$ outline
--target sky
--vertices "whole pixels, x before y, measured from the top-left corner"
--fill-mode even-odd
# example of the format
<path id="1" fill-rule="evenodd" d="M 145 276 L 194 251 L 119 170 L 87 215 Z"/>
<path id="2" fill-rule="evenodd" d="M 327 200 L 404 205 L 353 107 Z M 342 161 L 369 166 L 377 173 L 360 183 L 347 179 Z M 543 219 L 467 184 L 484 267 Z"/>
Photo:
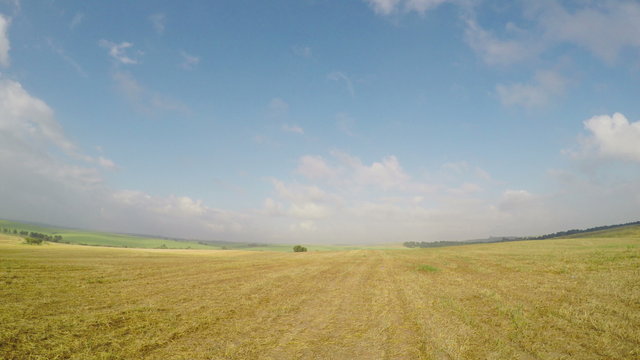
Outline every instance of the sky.
<path id="1" fill-rule="evenodd" d="M 640 220 L 640 1 L 307 0 L 129 1 L 0 1 L 0 218 L 98 230 L 211 240 L 343 244 L 479 239 L 491 236 L 522 236 Z"/>

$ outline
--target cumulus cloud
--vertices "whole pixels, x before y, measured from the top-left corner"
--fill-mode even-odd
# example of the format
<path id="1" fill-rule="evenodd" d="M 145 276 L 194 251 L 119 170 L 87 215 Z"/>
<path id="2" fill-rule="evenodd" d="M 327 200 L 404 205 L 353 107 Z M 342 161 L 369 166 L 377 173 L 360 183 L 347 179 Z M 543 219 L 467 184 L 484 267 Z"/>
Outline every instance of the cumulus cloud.
<path id="1" fill-rule="evenodd" d="M 0 65 L 4 67 L 8 67 L 10 63 L 9 57 L 10 43 L 8 36 L 8 30 L 10 22 L 4 15 L 0 14 Z"/>
<path id="2" fill-rule="evenodd" d="M 133 46 L 133 44 L 129 42 L 122 42 L 118 44 L 103 39 L 98 42 L 100 46 L 107 49 L 109 54 L 117 63 L 126 64 L 138 64 L 139 62 L 135 57 L 127 54 L 127 49 L 131 49 Z M 135 52 L 138 56 L 142 54 L 142 52 L 139 51 Z"/>
<path id="3" fill-rule="evenodd" d="M 382 190 L 405 190 L 428 189 L 428 185 L 413 182 L 411 178 L 403 169 L 396 157 L 392 155 L 384 157 L 379 161 L 375 161 L 369 165 L 365 164 L 358 158 L 344 152 L 336 151 L 332 151 L 333 165 L 330 165 L 328 161 L 319 156 L 304 156 L 300 158 L 297 170 L 297 172 L 312 180 L 321 180 L 329 183 L 356 188 L 366 188 L 371 187 Z"/>
<path id="4" fill-rule="evenodd" d="M 640 196 L 625 200 L 622 190 L 630 186 L 613 186 L 615 197 L 604 201 L 608 184 L 588 187 L 598 190 L 591 193 L 573 185 L 561 186 L 563 193 L 537 194 L 525 189 L 511 188 L 504 183 L 495 181 L 487 172 L 465 161 L 442 164 L 443 177 L 433 179 L 432 183 L 416 181 L 401 165 L 397 157 L 390 155 L 367 164 L 351 154 L 334 151 L 329 158 L 316 155 L 307 155 L 300 158 L 296 173 L 302 176 L 304 182 L 288 182 L 272 179 L 274 194 L 264 201 L 263 213 L 279 220 L 265 225 L 275 240 L 289 242 L 302 238 L 322 242 L 361 242 L 457 240 L 495 236 L 519 236 L 541 234 L 573 227 L 587 226 L 601 223 L 597 210 L 583 212 L 584 198 L 597 199 L 610 206 L 622 200 L 624 210 L 613 211 L 617 216 L 608 216 L 613 223 L 616 218 L 624 220 L 640 205 Z M 313 223 L 313 232 L 305 231 L 298 225 L 307 221 Z M 576 211 L 582 212 L 582 216 L 575 216 Z"/>
<path id="5" fill-rule="evenodd" d="M 324 156 L 311 154 L 300 157 L 296 166 L 293 179 L 270 179 L 271 190 L 255 209 L 239 212 L 211 207 L 201 199 L 185 194 L 158 196 L 138 190 L 110 188 L 103 176 L 103 169 L 116 167 L 115 163 L 103 156 L 93 157 L 84 152 L 66 136 L 61 123 L 56 120 L 54 112 L 44 101 L 31 95 L 17 81 L 0 78 L 0 169 L 11 169 L 0 176 L 0 217 L 12 218 L 103 230 L 154 234 L 187 238 L 257 241 L 347 243 L 458 240 L 496 235 L 530 235 L 563 230 L 569 227 L 581 227 L 635 220 L 640 206 L 640 182 L 636 173 L 628 170 L 626 178 L 596 183 L 576 172 L 566 177 L 553 192 L 541 193 L 515 185 L 506 185 L 492 181 L 487 172 L 466 161 L 451 162 L 435 168 L 436 172 L 447 172 L 441 179 L 426 181 L 399 158 L 391 154 L 375 159 L 363 160 L 347 152 L 333 151 Z M 640 122 L 631 122 L 621 114 L 596 116 L 584 122 L 590 154 L 640 162 Z M 133 81 L 130 85 L 134 94 L 145 91 Z"/>
<path id="6" fill-rule="evenodd" d="M 567 85 L 567 81 L 564 77 L 553 71 L 538 71 L 531 83 L 524 83 L 500 84 L 496 85 L 496 92 L 502 104 L 506 106 L 520 106 L 531 109 L 544 107 L 550 104 L 556 98 L 563 94 Z"/>
<path id="7" fill-rule="evenodd" d="M 623 114 L 615 113 L 612 116 L 606 115 L 595 116 L 585 121 L 584 126 L 590 132 L 589 136 L 585 139 L 583 152 L 589 153 L 602 157 L 640 162 L 640 121 L 634 122 L 630 122 Z"/>
<path id="8" fill-rule="evenodd" d="M 264 209 L 269 215 L 288 216 L 297 219 L 320 219 L 329 217 L 332 213 L 331 209 L 336 207 L 342 201 L 338 195 L 325 191 L 314 185 L 286 184 L 279 180 L 273 179 L 272 182 L 277 196 L 283 202 L 277 201 L 267 197 L 264 203 Z M 282 202 L 286 203 L 286 206 Z"/>

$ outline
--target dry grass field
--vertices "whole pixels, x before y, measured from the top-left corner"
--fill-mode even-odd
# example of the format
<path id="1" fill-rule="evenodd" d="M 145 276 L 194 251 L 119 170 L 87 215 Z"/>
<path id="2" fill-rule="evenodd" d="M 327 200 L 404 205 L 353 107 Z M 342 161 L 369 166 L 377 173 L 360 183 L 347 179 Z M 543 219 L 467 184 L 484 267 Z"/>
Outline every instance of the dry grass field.
<path id="1" fill-rule="evenodd" d="M 18 237 L 0 235 L 0 359 L 13 359 L 640 359 L 640 234 L 633 232 L 623 237 L 609 236 L 477 245 L 446 248 L 293 253 L 193 250 L 152 250 L 87 247 L 60 244 L 24 245 Z"/>

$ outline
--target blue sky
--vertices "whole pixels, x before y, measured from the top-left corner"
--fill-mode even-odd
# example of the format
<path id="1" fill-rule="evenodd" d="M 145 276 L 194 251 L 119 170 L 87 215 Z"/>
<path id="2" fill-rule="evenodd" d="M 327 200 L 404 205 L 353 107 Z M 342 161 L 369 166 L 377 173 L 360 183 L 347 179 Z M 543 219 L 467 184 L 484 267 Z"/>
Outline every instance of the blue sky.
<path id="1" fill-rule="evenodd" d="M 274 242 L 343 243 L 455 240 L 505 235 L 524 235 L 638 220 L 640 197 L 640 3 L 633 1 L 486 1 L 456 0 L 238 1 L 34 2 L 0 0 L 0 179 L 0 217 L 103 230 L 210 239 Z"/>

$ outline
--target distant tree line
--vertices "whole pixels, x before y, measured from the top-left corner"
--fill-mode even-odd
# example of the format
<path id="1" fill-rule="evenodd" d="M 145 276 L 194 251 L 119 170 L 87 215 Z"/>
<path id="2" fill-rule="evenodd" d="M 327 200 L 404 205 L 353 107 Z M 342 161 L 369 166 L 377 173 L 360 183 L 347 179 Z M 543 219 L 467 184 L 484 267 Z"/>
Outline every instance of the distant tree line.
<path id="1" fill-rule="evenodd" d="M 5 233 L 19 235 L 27 237 L 32 239 L 36 239 L 40 240 L 40 244 L 42 241 L 57 242 L 62 242 L 64 238 L 60 235 L 51 235 L 35 232 L 31 232 L 24 230 L 12 229 L 4 228 L 1 230 Z"/>
<path id="2" fill-rule="evenodd" d="M 605 230 L 627 226 L 640 225 L 640 221 L 636 221 L 634 222 L 630 222 L 628 223 L 611 225 L 601 226 L 585 229 L 575 229 L 564 231 L 548 234 L 538 236 L 522 238 L 528 240 L 540 240 L 573 235 L 588 232 L 592 232 Z"/>
<path id="3" fill-rule="evenodd" d="M 425 242 L 408 241 L 403 243 L 403 246 L 410 248 L 427 248 L 434 247 L 455 246 L 482 243 L 487 243 L 506 242 L 532 240 L 542 240 L 568 236 L 578 234 L 605 230 L 629 226 L 640 225 L 640 221 L 636 221 L 627 223 L 594 227 L 585 229 L 575 229 L 547 234 L 538 236 L 520 237 L 493 237 L 487 240 L 469 241 L 447 241 Z"/>
<path id="4" fill-rule="evenodd" d="M 467 243 L 455 241 L 444 241 L 428 242 L 424 242 L 408 241 L 403 243 L 403 246 L 410 248 L 426 248 L 435 247 L 454 246 L 467 244 Z"/>

